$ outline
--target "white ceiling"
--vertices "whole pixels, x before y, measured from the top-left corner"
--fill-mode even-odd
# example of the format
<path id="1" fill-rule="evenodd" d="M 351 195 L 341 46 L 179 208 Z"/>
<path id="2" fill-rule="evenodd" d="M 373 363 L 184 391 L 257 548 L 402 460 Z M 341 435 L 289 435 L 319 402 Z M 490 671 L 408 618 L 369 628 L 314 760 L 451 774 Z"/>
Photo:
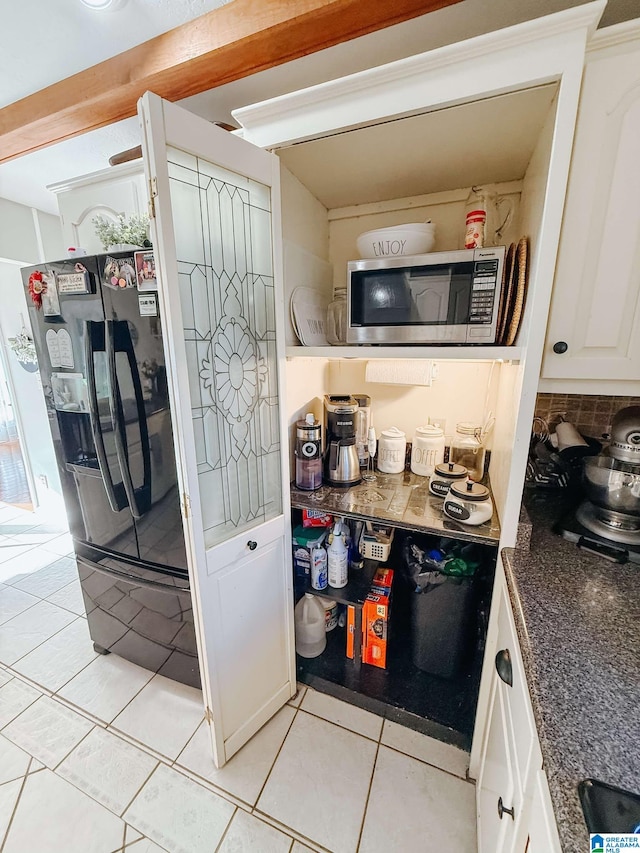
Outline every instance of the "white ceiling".
<path id="1" fill-rule="evenodd" d="M 0 55 L 0 108 L 180 25 L 224 4 L 230 0 L 127 0 L 119 11 L 91 11 L 78 0 L 2 0 L 2 48 Z"/>
<path id="2" fill-rule="evenodd" d="M 129 0 L 116 12 L 91 12 L 77 0 L 2 0 L 2 49 L 0 53 L 0 107 L 16 100 L 215 8 L 226 0 Z M 186 107 L 212 120 L 231 120 L 232 109 L 417 53 L 579 4 L 586 0 L 494 0 L 465 0 L 455 5 L 283 65 L 185 100 Z M 0 165 L 0 196 L 56 214 L 56 198 L 45 186 L 107 167 L 109 156 L 141 142 L 135 117 Z M 601 23 L 607 25 L 639 16 L 638 0 L 610 0 Z"/>

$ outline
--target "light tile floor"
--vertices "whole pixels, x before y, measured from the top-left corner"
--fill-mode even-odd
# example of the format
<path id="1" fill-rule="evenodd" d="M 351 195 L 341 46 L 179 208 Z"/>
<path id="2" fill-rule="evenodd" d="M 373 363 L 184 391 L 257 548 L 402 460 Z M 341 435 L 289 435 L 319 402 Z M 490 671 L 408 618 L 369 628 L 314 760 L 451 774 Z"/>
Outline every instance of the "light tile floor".
<path id="1" fill-rule="evenodd" d="M 200 692 L 172 682 L 112 655 L 103 658 L 93 652 L 76 580 L 66 560 L 72 542 L 63 526 L 41 521 L 35 514 L 0 505 L 0 853 L 164 853 L 325 853 L 432 853 L 472 853 L 476 852 L 474 786 L 465 781 L 468 754 L 305 687 L 221 770 L 211 760 Z"/>

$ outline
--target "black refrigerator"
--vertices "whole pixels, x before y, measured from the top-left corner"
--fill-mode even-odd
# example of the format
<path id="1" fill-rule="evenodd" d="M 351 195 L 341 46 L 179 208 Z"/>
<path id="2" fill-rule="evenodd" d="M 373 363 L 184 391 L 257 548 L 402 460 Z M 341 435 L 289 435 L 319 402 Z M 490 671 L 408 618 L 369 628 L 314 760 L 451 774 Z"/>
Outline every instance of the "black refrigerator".
<path id="1" fill-rule="evenodd" d="M 65 259 L 22 269 L 23 279 L 68 520 L 73 540 L 90 633 L 97 652 L 116 654 L 153 671 L 193 686 L 200 686 L 192 607 L 175 462 L 171 416 L 152 250 Z"/>

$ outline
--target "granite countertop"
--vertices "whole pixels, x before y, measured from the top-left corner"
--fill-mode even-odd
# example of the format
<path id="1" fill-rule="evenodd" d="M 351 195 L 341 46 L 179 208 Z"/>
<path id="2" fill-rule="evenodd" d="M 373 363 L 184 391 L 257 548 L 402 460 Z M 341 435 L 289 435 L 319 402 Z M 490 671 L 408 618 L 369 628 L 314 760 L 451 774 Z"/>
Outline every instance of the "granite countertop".
<path id="1" fill-rule="evenodd" d="M 619 565 L 584 551 L 552 532 L 552 526 L 565 510 L 562 500 L 542 492 L 525 494 L 525 505 L 533 524 L 530 551 L 503 549 L 503 561 L 547 776 L 563 853 L 584 853 L 588 848 L 589 838 L 577 791 L 579 781 L 591 777 L 640 794 L 640 567 L 631 564 Z"/>

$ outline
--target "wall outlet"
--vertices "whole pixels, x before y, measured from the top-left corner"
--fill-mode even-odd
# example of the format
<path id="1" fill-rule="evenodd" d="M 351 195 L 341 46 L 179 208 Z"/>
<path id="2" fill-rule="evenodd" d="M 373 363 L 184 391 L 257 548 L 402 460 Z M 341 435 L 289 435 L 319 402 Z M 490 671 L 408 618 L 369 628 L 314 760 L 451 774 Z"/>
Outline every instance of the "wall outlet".
<path id="1" fill-rule="evenodd" d="M 38 478 L 39 482 L 46 488 L 48 488 L 48 479 L 46 475 L 42 474 L 38 476 Z"/>

